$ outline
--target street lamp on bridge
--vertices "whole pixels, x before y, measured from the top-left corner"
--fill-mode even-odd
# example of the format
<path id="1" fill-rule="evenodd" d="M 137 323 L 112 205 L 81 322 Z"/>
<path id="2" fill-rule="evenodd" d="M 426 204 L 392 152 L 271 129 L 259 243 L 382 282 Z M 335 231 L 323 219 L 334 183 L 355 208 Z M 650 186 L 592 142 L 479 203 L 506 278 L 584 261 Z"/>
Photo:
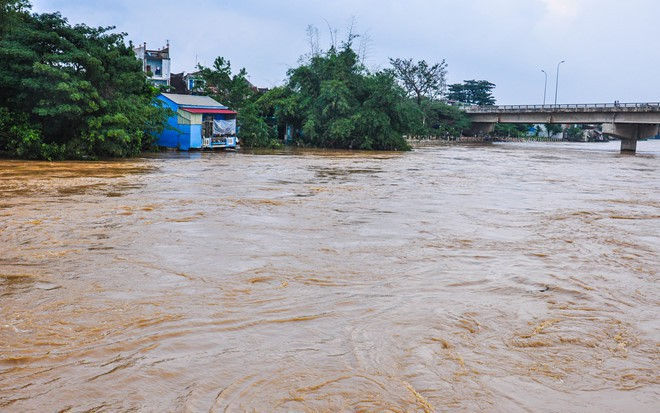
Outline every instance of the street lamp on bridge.
<path id="1" fill-rule="evenodd" d="M 543 105 L 545 105 L 546 101 L 547 82 L 547 78 L 548 78 L 547 72 L 545 70 L 541 69 L 545 76 L 544 90 L 543 99 Z"/>
<path id="2" fill-rule="evenodd" d="M 564 59 L 557 64 L 556 75 L 556 86 L 555 95 L 554 104 L 557 105 L 557 98 L 558 88 L 559 70 L 559 66 L 563 63 L 565 63 Z"/>

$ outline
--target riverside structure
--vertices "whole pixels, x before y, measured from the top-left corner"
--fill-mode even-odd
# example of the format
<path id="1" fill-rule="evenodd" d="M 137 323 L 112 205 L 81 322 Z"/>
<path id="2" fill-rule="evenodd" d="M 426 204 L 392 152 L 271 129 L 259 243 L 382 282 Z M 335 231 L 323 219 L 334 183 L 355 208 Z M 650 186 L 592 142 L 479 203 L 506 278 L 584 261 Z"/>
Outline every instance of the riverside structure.
<path id="1" fill-rule="evenodd" d="M 492 131 L 496 123 L 530 123 L 534 124 L 543 123 L 570 124 L 603 124 L 603 133 L 621 139 L 621 152 L 635 153 L 638 140 L 653 137 L 660 134 L 660 101 L 651 103 L 580 104 L 550 105 L 518 105 L 482 106 L 466 107 L 465 111 L 473 122 L 472 133 L 487 133 Z"/>

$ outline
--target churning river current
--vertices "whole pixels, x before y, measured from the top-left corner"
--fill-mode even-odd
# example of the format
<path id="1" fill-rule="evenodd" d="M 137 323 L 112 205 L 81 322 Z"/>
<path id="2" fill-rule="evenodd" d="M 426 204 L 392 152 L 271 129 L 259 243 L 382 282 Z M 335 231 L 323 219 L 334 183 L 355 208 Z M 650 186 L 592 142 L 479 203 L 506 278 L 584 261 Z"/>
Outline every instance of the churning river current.
<path id="1" fill-rule="evenodd" d="M 0 160 L 0 410 L 13 412 L 116 411 L 307 412 L 556 411 L 657 411 L 660 399 L 660 294 L 657 283 L 660 264 L 660 141 L 639 142 L 636 156 L 619 155 L 617 142 L 601 144 L 504 144 L 421 148 L 408 153 L 321 151 L 287 151 L 264 153 L 167 153 L 134 160 L 54 163 Z"/>

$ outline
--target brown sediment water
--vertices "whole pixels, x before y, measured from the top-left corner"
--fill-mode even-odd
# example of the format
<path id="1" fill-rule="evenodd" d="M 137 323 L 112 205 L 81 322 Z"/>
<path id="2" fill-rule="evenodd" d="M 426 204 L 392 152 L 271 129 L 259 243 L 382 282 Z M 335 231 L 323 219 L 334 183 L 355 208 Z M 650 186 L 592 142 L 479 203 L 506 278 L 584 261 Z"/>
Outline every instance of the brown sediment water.
<path id="1" fill-rule="evenodd" d="M 660 141 L 639 142 L 637 156 L 618 155 L 617 144 L 505 144 L 422 148 L 409 153 L 309 151 L 167 154 L 116 162 L 42 162 L 0 161 L 0 411 L 209 411 L 213 412 L 340 411 L 430 412 L 435 411 L 657 411 L 660 394 L 660 339 L 658 273 L 660 265 Z"/>

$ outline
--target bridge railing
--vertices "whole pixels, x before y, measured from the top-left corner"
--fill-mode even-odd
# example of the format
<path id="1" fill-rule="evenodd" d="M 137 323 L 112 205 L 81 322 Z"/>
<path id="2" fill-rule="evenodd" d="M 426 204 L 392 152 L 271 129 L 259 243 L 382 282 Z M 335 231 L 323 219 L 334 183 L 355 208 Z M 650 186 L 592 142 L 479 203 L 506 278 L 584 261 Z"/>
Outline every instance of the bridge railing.
<path id="1" fill-rule="evenodd" d="M 628 109 L 633 111 L 638 110 L 660 110 L 660 102 L 648 102 L 644 103 L 607 103 L 585 104 L 566 104 L 526 105 L 472 106 L 463 106 L 462 108 L 469 113 L 488 113 L 510 111 L 560 111 L 565 110 L 572 111 L 581 110 L 594 111 L 604 109 L 610 111 L 624 110 Z"/>

